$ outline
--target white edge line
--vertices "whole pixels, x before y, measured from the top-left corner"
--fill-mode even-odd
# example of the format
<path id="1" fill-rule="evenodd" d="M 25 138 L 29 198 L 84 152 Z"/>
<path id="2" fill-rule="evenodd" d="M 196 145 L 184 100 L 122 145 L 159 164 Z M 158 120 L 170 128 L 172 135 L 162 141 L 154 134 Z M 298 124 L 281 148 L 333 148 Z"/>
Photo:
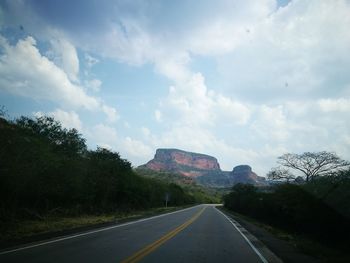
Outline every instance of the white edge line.
<path id="1" fill-rule="evenodd" d="M 79 237 L 92 234 L 95 233 L 105 231 L 112 229 L 126 226 L 142 222 L 147 221 L 158 218 L 177 213 L 192 209 L 201 205 L 197 205 L 191 207 L 180 210 L 159 215 L 151 217 L 145 218 L 130 222 L 125 223 L 118 225 L 113 226 L 99 229 L 87 232 L 69 236 L 67 236 L 60 238 L 48 241 L 22 247 L 10 250 L 6 250 L 2 252 L 0 252 L 0 255 L 8 254 L 11 253 L 36 247 L 45 245 L 62 241 Z"/>
<path id="2" fill-rule="evenodd" d="M 232 220 L 228 217 L 222 212 L 215 207 L 214 208 L 224 216 L 235 228 L 243 237 L 247 242 L 253 250 L 259 257 L 264 263 L 268 263 L 268 261 L 266 259 L 259 251 L 250 241 L 241 231 Z"/>

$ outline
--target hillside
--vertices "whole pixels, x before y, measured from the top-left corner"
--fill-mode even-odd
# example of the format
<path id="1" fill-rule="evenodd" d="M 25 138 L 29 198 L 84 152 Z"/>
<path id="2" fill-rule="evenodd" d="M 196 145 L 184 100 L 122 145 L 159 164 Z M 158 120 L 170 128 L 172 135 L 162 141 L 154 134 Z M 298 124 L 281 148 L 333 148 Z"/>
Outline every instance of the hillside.
<path id="1" fill-rule="evenodd" d="M 249 183 L 258 186 L 266 185 L 267 184 L 264 177 L 259 176 L 253 172 L 251 167 L 247 165 L 240 165 L 233 168 L 233 171 L 223 171 L 220 169 L 220 165 L 215 157 L 204 154 L 184 151 L 177 149 L 157 149 L 154 158 L 145 164 L 138 167 L 141 169 L 148 169 L 153 171 L 169 173 L 180 175 L 184 178 L 184 181 L 191 182 L 193 181 L 199 184 L 207 187 L 226 188 L 238 183 Z"/>

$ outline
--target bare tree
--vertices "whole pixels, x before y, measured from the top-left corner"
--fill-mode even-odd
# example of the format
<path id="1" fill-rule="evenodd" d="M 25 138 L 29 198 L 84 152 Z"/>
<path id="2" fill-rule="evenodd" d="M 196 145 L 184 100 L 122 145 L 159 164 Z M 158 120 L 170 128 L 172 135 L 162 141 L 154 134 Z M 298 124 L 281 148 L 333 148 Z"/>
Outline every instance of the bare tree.
<path id="1" fill-rule="evenodd" d="M 288 153 L 278 157 L 278 163 L 285 167 L 291 168 L 297 170 L 301 172 L 305 175 L 307 183 L 308 182 L 319 176 L 323 176 L 345 168 L 350 166 L 350 163 L 342 159 L 334 153 L 330 152 L 323 151 L 321 152 L 307 152 L 300 154 L 296 154 Z"/>
<path id="2" fill-rule="evenodd" d="M 280 167 L 275 167 L 270 170 L 267 174 L 267 178 L 270 180 L 285 181 L 288 183 L 291 181 L 289 180 L 293 180 L 297 177 L 296 176 L 292 174 L 289 170 L 283 167 L 279 166 Z"/>

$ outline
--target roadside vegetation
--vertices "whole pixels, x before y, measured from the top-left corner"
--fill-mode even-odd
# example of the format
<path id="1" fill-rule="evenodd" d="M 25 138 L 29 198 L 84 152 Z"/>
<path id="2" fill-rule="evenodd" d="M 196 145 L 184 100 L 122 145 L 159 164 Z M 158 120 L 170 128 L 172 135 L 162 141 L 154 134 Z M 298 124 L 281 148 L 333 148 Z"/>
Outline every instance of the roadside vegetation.
<path id="1" fill-rule="evenodd" d="M 223 189 L 204 187 L 197 184 L 192 178 L 183 176 L 179 174 L 162 171 L 159 172 L 148 169 L 142 168 L 138 168 L 134 171 L 143 177 L 150 178 L 164 182 L 170 182 L 181 186 L 184 190 L 192 195 L 198 203 L 221 203 L 221 198 L 223 194 Z"/>
<path id="2" fill-rule="evenodd" d="M 133 169 L 130 162 L 120 157 L 119 153 L 99 147 L 95 150 L 89 150 L 86 145 L 85 140 L 75 129 L 66 129 L 58 122 L 52 118 L 44 116 L 35 119 L 23 117 L 13 120 L 6 120 L 1 114 L 0 121 L 0 221 L 2 228 L 2 234 L 4 229 L 18 228 L 21 222 L 46 222 L 50 219 L 92 217 L 101 215 L 102 221 L 113 215 L 132 214 L 138 211 L 165 206 L 165 196 L 168 196 L 167 206 L 182 206 L 201 202 L 207 200 L 196 190 L 184 188 L 175 183 L 158 180 L 138 175 Z M 94 221 L 99 221 L 95 217 Z"/>
<path id="3" fill-rule="evenodd" d="M 29 242 L 49 238 L 58 234 L 74 233 L 75 230 L 86 230 L 97 227 L 108 226 L 115 223 L 122 223 L 128 221 L 175 211 L 187 207 L 185 206 L 170 206 L 166 207 L 149 208 L 145 210 L 140 210 L 118 211 L 107 213 L 91 214 L 71 215 L 53 214 L 44 216 L 41 220 L 36 219 L 24 218 L 10 222 L 5 222 L 0 225 L 0 231 L 1 235 L 0 242 L 0 247 L 8 247 L 22 242 Z"/>
<path id="4" fill-rule="evenodd" d="M 288 157 L 288 161 L 285 166 L 272 169 L 267 176 L 277 181 L 271 187 L 262 191 L 251 185 L 237 184 L 232 188 L 230 193 L 223 197 L 225 207 L 230 210 L 250 217 L 281 231 L 293 236 L 295 240 L 302 240 L 300 247 L 307 247 L 306 251 L 312 254 L 322 254 L 319 248 L 326 247 L 337 250 L 342 254 L 349 254 L 350 240 L 348 236 L 350 232 L 350 174 L 349 163 L 339 159 L 335 154 L 322 152 L 320 153 L 308 153 L 300 155 L 285 155 L 278 159 L 284 162 Z M 304 177 L 299 178 L 286 168 L 291 167 L 299 171 L 306 166 Z M 326 161 L 322 159 L 336 161 L 325 166 Z M 309 245 L 314 241 L 313 248 Z M 316 158 L 318 162 L 312 162 Z M 318 165 L 318 169 L 312 169 Z"/>

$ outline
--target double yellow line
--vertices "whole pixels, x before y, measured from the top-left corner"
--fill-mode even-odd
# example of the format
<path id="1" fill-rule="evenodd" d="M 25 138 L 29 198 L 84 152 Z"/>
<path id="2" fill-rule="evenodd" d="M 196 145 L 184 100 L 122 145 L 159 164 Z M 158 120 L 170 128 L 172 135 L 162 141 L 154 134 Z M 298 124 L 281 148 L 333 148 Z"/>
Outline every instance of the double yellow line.
<path id="1" fill-rule="evenodd" d="M 173 237 L 183 230 L 195 221 L 203 212 L 206 208 L 207 207 L 204 207 L 191 218 L 187 221 L 181 225 L 165 235 L 156 241 L 148 245 L 131 256 L 122 261 L 122 263 L 132 263 L 140 261 L 143 258 L 155 250 L 160 246 Z"/>

